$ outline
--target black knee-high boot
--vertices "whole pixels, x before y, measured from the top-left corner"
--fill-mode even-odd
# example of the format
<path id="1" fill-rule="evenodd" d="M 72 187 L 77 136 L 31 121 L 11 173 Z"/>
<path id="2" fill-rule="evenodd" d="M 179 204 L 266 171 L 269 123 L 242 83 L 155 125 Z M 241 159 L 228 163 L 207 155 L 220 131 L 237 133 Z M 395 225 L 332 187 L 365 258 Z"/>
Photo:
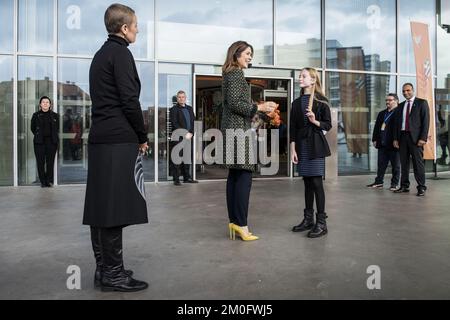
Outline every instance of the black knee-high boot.
<path id="1" fill-rule="evenodd" d="M 91 227 L 91 238 L 92 246 L 96 263 L 96 267 L 94 279 L 94 287 L 100 287 L 101 285 L 102 271 L 103 263 L 101 251 L 100 234 L 100 228 L 95 227 Z M 132 276 L 134 271 L 130 270 L 125 270 L 126 275 Z"/>
<path id="2" fill-rule="evenodd" d="M 327 216 L 325 212 L 319 213 L 319 211 L 316 215 L 316 224 L 315 224 L 313 229 L 309 232 L 307 236 L 310 238 L 315 238 L 320 237 L 326 234 L 327 234 L 327 229 L 326 220 Z"/>
<path id="3" fill-rule="evenodd" d="M 148 283 L 134 279 L 126 273 L 123 266 L 122 243 L 122 227 L 118 227 L 116 228 L 104 228 L 100 229 L 100 238 L 102 258 L 103 265 L 102 266 L 102 270 L 101 287 L 102 291 L 115 291 L 128 292 L 144 290 L 148 287 Z"/>
<path id="4" fill-rule="evenodd" d="M 312 229 L 314 226 L 314 210 L 312 209 L 304 209 L 304 218 L 302 222 L 298 225 L 293 227 L 292 230 L 294 232 L 300 232 Z"/>

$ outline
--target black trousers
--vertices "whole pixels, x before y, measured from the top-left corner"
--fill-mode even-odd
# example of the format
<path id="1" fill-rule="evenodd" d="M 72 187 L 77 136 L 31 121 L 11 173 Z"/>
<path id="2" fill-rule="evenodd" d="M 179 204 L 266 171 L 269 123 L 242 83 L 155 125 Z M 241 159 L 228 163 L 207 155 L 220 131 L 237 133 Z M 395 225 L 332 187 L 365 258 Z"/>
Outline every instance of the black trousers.
<path id="1" fill-rule="evenodd" d="M 34 144 L 34 150 L 36 158 L 38 171 L 39 179 L 42 184 L 49 183 L 54 183 L 54 177 L 53 173 L 54 167 L 54 162 L 56 154 L 57 149 L 57 145 L 52 142 L 51 138 L 44 138 L 44 144 Z"/>
<path id="2" fill-rule="evenodd" d="M 185 181 L 192 178 L 191 173 L 191 164 L 187 164 L 183 162 L 182 163 L 177 165 L 172 162 L 172 159 L 170 159 L 170 173 L 173 177 L 174 182 L 175 181 L 179 181 L 179 176 L 183 176 L 184 181 Z M 169 152 L 171 156 L 173 147 L 174 147 L 179 143 L 171 143 Z M 193 141 L 189 142 L 191 150 L 191 162 L 192 164 L 193 147 L 193 143 L 191 142 Z M 180 156 L 182 157 L 184 152 L 180 152 Z"/>
<path id="3" fill-rule="evenodd" d="M 178 181 L 180 176 L 182 175 L 184 180 L 185 181 L 192 178 L 191 177 L 190 171 L 191 165 L 189 164 L 182 163 L 178 165 L 173 164 L 173 179 L 174 181 Z"/>
<path id="4" fill-rule="evenodd" d="M 415 179 L 418 185 L 417 188 L 421 188 L 426 190 L 425 181 L 425 165 L 423 157 L 423 147 L 420 147 L 415 144 L 412 139 L 409 132 L 402 131 L 399 142 L 400 146 L 401 175 L 401 187 L 409 188 L 410 184 L 409 177 L 410 165 L 410 161 L 412 158 L 412 161 Z"/>
<path id="5" fill-rule="evenodd" d="M 252 173 L 251 171 L 235 169 L 230 169 L 229 172 L 227 182 L 227 204 L 229 219 L 230 222 L 235 224 L 239 226 L 248 226 L 247 222 L 249 202 L 250 194 L 252 183 Z"/>
<path id="6" fill-rule="evenodd" d="M 375 180 L 375 184 L 384 184 L 384 176 L 389 163 L 391 163 L 392 171 L 391 186 L 398 186 L 400 178 L 400 173 L 401 169 L 400 162 L 400 153 L 396 150 L 388 149 L 384 147 L 378 148 L 378 163 L 377 176 Z"/>
<path id="7" fill-rule="evenodd" d="M 325 194 L 323 184 L 323 176 L 315 176 L 313 177 L 304 177 L 305 195 L 305 209 L 312 211 L 314 210 L 314 198 L 316 201 L 316 207 L 318 213 L 325 213 Z"/>

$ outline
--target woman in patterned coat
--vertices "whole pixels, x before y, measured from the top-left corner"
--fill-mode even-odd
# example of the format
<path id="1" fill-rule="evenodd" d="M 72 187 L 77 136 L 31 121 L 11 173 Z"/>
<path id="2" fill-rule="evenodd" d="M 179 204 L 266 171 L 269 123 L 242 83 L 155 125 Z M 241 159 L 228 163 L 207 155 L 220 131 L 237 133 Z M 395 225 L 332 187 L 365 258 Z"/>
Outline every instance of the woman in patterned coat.
<path id="1" fill-rule="evenodd" d="M 230 238 L 235 239 L 236 231 L 243 241 L 258 240 L 257 236 L 252 235 L 249 231 L 247 222 L 249 199 L 252 182 L 252 174 L 256 168 L 256 150 L 253 146 L 255 135 L 251 128 L 251 120 L 257 111 L 270 112 L 275 109 L 275 102 L 264 102 L 258 105 L 252 104 L 249 86 L 245 79 L 243 69 L 250 67 L 253 54 L 253 47 L 245 41 L 237 41 L 230 46 L 228 50 L 226 60 L 222 68 L 223 76 L 222 90 L 223 94 L 223 109 L 221 126 L 224 142 L 224 164 L 229 170 L 227 182 L 227 204 L 229 219 Z"/>

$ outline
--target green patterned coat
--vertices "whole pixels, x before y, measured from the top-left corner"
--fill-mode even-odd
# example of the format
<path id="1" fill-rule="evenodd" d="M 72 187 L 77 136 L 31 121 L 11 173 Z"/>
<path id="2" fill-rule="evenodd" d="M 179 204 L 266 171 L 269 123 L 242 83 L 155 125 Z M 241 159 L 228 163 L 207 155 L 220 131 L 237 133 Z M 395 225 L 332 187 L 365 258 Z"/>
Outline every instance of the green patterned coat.
<path id="1" fill-rule="evenodd" d="M 245 143 L 238 143 L 237 140 L 246 138 L 244 133 L 251 129 L 251 120 L 257 111 L 257 106 L 251 103 L 250 88 L 241 69 L 235 69 L 223 75 L 222 91 L 223 95 L 223 104 L 221 128 L 224 141 L 224 164 L 226 168 L 235 169 L 248 170 L 254 172 L 256 169 L 255 160 L 250 161 L 250 139 L 245 139 Z M 239 139 L 234 139 L 234 158 L 232 150 L 226 148 L 227 134 L 227 129 L 242 129 L 241 134 L 235 130 Z M 254 131 L 252 137 L 252 141 L 256 143 Z M 253 154 L 255 156 L 257 151 L 255 147 Z M 240 147 L 241 153 L 237 152 Z"/>

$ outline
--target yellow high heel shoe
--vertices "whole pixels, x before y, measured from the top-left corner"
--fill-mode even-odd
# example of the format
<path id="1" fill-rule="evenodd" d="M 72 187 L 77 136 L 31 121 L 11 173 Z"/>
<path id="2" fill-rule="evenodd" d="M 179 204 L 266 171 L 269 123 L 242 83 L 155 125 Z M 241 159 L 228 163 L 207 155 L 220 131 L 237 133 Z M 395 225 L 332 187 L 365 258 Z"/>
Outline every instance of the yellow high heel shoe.
<path id="1" fill-rule="evenodd" d="M 234 240 L 233 239 L 233 231 L 232 226 L 236 224 L 233 223 L 229 223 L 228 225 L 229 229 L 229 235 L 230 239 Z M 249 235 L 252 235 L 252 232 L 248 232 Z"/>
<path id="2" fill-rule="evenodd" d="M 243 228 L 234 224 L 231 224 L 229 225 L 231 233 L 230 234 L 230 238 L 233 240 L 235 240 L 236 235 L 236 231 L 243 241 L 250 241 L 257 240 L 260 238 L 249 233 L 246 234 L 243 229 Z"/>

